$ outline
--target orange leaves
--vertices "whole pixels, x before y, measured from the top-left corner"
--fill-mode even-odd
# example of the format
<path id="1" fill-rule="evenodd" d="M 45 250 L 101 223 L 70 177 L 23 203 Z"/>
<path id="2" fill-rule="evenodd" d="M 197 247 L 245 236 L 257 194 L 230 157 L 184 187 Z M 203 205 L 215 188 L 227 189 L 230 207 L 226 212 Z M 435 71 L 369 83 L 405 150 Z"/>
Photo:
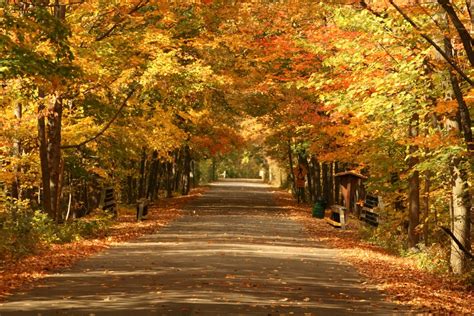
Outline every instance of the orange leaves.
<path id="1" fill-rule="evenodd" d="M 439 114 L 445 114 L 443 115 L 450 114 L 454 114 L 458 106 L 458 105 L 457 101 L 453 100 L 448 100 L 450 101 L 438 101 L 435 106 L 434 111 Z"/>

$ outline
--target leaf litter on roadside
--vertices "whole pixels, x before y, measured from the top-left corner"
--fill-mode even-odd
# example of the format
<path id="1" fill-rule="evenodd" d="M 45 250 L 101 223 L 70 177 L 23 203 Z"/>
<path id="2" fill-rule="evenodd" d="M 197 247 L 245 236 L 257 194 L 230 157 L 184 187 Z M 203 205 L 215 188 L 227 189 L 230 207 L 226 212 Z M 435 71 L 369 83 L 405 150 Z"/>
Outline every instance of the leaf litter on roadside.
<path id="1" fill-rule="evenodd" d="M 51 271 L 68 267 L 72 265 L 79 260 L 94 254 L 108 247 L 112 244 L 124 242 L 146 234 L 153 233 L 182 215 L 181 209 L 185 204 L 199 196 L 207 189 L 204 186 L 193 190 L 188 196 L 184 196 L 163 200 L 159 200 L 150 210 L 148 220 L 137 223 L 135 214 L 125 214 L 121 215 L 105 235 L 95 239 L 85 239 L 69 243 L 61 244 L 54 244 L 38 253 L 16 260 L 7 260 L 0 263 L 0 301 L 14 290 L 27 286 L 31 286 L 34 281 L 41 278 Z M 106 269 L 103 273 L 107 273 Z"/>
<path id="2" fill-rule="evenodd" d="M 462 283 L 448 276 L 438 275 L 418 268 L 413 259 L 394 255 L 382 248 L 365 242 L 360 238 L 356 229 L 352 228 L 344 230 L 338 230 L 327 224 L 324 220 L 316 219 L 311 216 L 311 207 L 307 205 L 297 204 L 287 192 L 279 191 L 274 194 L 276 202 L 286 211 L 281 211 L 279 216 L 288 217 L 303 224 L 306 232 L 311 239 L 325 244 L 330 247 L 351 250 L 340 252 L 342 256 L 358 270 L 367 280 L 360 285 L 372 285 L 387 293 L 386 299 L 399 304 L 407 305 L 422 309 L 429 312 L 455 314 L 474 314 L 474 292 Z"/>

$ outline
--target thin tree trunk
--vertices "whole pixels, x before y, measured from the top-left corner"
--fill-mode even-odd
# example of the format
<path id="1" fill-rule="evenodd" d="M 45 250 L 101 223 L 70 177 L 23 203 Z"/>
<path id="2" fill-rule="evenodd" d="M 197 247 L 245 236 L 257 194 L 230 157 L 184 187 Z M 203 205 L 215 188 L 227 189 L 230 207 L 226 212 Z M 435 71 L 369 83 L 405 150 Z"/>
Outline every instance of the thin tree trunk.
<path id="1" fill-rule="evenodd" d="M 128 204 L 132 204 L 133 202 L 133 177 L 130 175 L 128 175 L 127 178 L 127 202 Z"/>
<path id="2" fill-rule="evenodd" d="M 182 194 L 184 195 L 188 195 L 190 190 L 191 184 L 191 177 L 190 179 L 191 173 L 191 156 L 190 149 L 188 145 L 185 145 L 184 149 L 184 153 L 183 164 L 184 162 L 183 171 L 183 175 Z"/>
<path id="3" fill-rule="evenodd" d="M 167 198 L 171 198 L 172 196 L 172 185 L 173 167 L 172 162 L 167 162 L 166 167 L 166 196 Z"/>
<path id="4" fill-rule="evenodd" d="M 288 154 L 289 166 L 290 170 L 289 173 L 291 182 L 292 190 L 293 194 L 296 194 L 296 181 L 294 173 L 293 159 L 292 155 L 291 142 L 292 141 L 288 140 L 287 145 Z"/>
<path id="5" fill-rule="evenodd" d="M 12 184 L 11 193 L 12 198 L 16 199 L 20 199 L 21 198 L 20 187 L 20 181 L 18 176 L 20 172 L 20 167 L 17 162 L 14 167 L 15 169 L 15 175 L 14 180 Z M 13 148 L 13 155 L 18 158 L 20 158 L 21 154 L 21 140 L 19 139 L 14 139 Z M 22 107 L 21 103 L 17 103 L 14 110 L 14 114 L 18 122 L 20 122 L 22 117 Z"/>
<path id="6" fill-rule="evenodd" d="M 155 190 L 157 178 L 158 168 L 158 153 L 155 149 L 152 153 L 151 163 L 148 180 L 148 184 L 146 197 L 152 201 Z"/>
<path id="7" fill-rule="evenodd" d="M 325 201 L 327 205 L 331 205 L 332 203 L 332 197 L 331 199 L 332 193 L 332 185 L 330 179 L 331 179 L 331 175 L 330 173 L 331 171 L 329 166 L 328 163 L 322 163 L 322 194 Z"/>
<path id="8" fill-rule="evenodd" d="M 312 159 L 312 163 L 314 168 L 314 174 L 315 190 L 315 194 L 316 200 L 321 199 L 322 197 L 321 175 L 321 169 L 320 164 L 316 157 L 314 156 L 310 159 Z"/>
<path id="9" fill-rule="evenodd" d="M 138 195 L 138 199 L 140 199 L 144 197 L 145 195 L 145 190 L 146 182 L 145 184 L 146 179 L 145 172 L 147 156 L 146 154 L 146 150 L 144 147 L 142 150 L 142 154 L 140 162 L 140 175 L 139 182 Z"/>
<path id="10" fill-rule="evenodd" d="M 426 171 L 425 173 L 424 171 L 424 179 L 423 200 L 423 238 L 425 246 L 429 246 L 429 225 L 430 203 L 430 187 L 431 181 L 430 176 L 430 172 Z"/>
<path id="11" fill-rule="evenodd" d="M 419 224 L 420 210 L 420 185 L 419 172 L 414 169 L 417 163 L 418 163 L 418 159 L 413 156 L 417 150 L 417 146 L 410 146 L 409 151 L 410 154 L 408 166 L 411 173 L 408 182 L 408 201 L 409 205 L 408 210 L 408 218 L 409 222 L 408 229 L 408 245 L 410 248 L 414 247 L 418 244 L 419 240 L 419 235 L 416 230 L 416 229 Z M 408 135 L 411 138 L 418 136 L 418 115 L 414 114 L 411 119 Z"/>
<path id="12" fill-rule="evenodd" d="M 212 157 L 211 164 L 211 181 L 215 181 L 217 180 L 216 171 L 216 161 L 214 157 Z"/>
<path id="13" fill-rule="evenodd" d="M 50 172 L 48 158 L 48 147 L 46 127 L 45 118 L 45 107 L 41 102 L 38 108 L 38 133 L 39 149 L 40 159 L 41 175 L 43 191 L 43 199 L 42 199 L 44 211 L 52 218 L 54 218 L 52 211 L 50 180 Z"/>
<path id="14" fill-rule="evenodd" d="M 338 177 L 334 177 L 334 190 L 335 204 L 342 204 L 342 200 L 340 200 L 340 178 Z M 336 162 L 334 162 L 334 174 L 337 174 L 339 171 L 340 173 L 340 163 Z M 351 208 L 351 205 L 349 205 L 347 206 L 348 212 Z"/>

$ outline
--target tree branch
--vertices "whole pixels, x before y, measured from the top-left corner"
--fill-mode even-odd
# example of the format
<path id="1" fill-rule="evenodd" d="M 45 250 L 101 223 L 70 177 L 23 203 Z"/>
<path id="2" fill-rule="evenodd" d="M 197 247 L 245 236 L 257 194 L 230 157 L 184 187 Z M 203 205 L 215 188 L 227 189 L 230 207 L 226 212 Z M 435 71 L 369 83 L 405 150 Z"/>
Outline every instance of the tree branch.
<path id="1" fill-rule="evenodd" d="M 471 65 L 474 66 L 474 53 L 472 45 L 473 45 L 473 40 L 468 31 L 456 13 L 451 3 L 447 0 L 437 0 L 437 1 L 449 16 L 452 22 L 458 33 L 465 50 L 468 58 Z"/>
<path id="2" fill-rule="evenodd" d="M 90 138 L 85 140 L 78 144 L 70 145 L 64 145 L 59 148 L 63 149 L 80 148 L 86 144 L 95 140 L 105 133 L 105 132 L 112 124 L 118 117 L 121 112 L 125 107 L 127 105 L 128 101 L 132 96 L 136 90 L 136 87 L 129 92 L 119 108 L 112 118 L 97 134 Z"/>
<path id="3" fill-rule="evenodd" d="M 410 25 L 419 32 L 420 36 L 424 38 L 427 42 L 433 46 L 436 50 L 457 73 L 467 82 L 472 86 L 474 86 L 474 81 L 467 76 L 463 71 L 446 53 L 441 47 L 437 44 L 427 35 L 421 32 L 421 28 L 396 4 L 395 4 L 393 0 L 389 0 L 389 2 L 403 17 Z"/>
<path id="4" fill-rule="evenodd" d="M 122 18 L 105 32 L 102 34 L 96 37 L 95 41 L 100 41 L 111 35 L 111 34 L 125 19 L 126 18 Z M 146 1 L 140 1 L 126 14 L 129 15 L 130 15 L 134 13 L 144 6 L 146 4 L 150 1 L 148 0 L 144 0 Z"/>

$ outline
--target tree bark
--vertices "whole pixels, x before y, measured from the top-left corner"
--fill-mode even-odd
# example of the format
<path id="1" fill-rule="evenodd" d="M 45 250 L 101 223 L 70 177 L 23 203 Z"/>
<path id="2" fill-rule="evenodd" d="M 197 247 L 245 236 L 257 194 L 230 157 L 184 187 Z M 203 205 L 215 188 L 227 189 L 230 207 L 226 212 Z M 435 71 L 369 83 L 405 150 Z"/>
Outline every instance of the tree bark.
<path id="1" fill-rule="evenodd" d="M 417 226 L 419 225 L 420 211 L 420 181 L 419 172 L 414 169 L 418 162 L 417 158 L 413 156 L 417 150 L 417 146 L 410 145 L 409 150 L 409 154 L 410 154 L 408 166 L 411 173 L 408 182 L 408 218 L 409 222 L 408 229 L 408 247 L 416 247 L 419 241 L 419 235 L 416 230 Z M 414 114 L 411 119 L 408 133 L 409 139 L 418 136 L 418 129 L 419 119 L 418 114 Z"/>
<path id="2" fill-rule="evenodd" d="M 333 201 L 332 196 L 333 195 L 332 191 L 332 180 L 331 182 L 332 177 L 331 172 L 332 172 L 331 163 L 322 163 L 322 194 L 324 199 L 327 204 L 328 205 L 332 205 Z"/>
<path id="3" fill-rule="evenodd" d="M 43 191 L 43 199 L 42 199 L 44 211 L 52 218 L 54 218 L 54 214 L 52 213 L 51 202 L 50 174 L 48 158 L 48 146 L 46 126 L 45 119 L 45 108 L 44 104 L 40 103 L 38 110 L 38 133 L 39 149 L 40 159 L 41 175 Z"/>
<path id="4" fill-rule="evenodd" d="M 60 147 L 61 143 L 61 134 L 62 112 L 62 98 L 55 96 L 48 112 L 48 160 L 50 172 L 51 207 L 53 218 L 57 219 L 59 211 L 60 197 L 60 184 L 61 170 L 60 166 L 61 162 L 61 151 Z"/>
<path id="5" fill-rule="evenodd" d="M 14 181 L 13 181 L 11 190 L 11 194 L 12 198 L 16 199 L 20 199 L 21 198 L 20 181 L 19 176 L 18 176 L 21 170 L 21 169 L 17 162 L 14 167 L 15 175 Z M 19 139 L 14 139 L 13 148 L 13 155 L 19 159 L 21 156 L 21 140 Z M 21 103 L 17 103 L 14 110 L 14 114 L 18 122 L 20 122 L 22 117 L 22 107 Z"/>
<path id="6" fill-rule="evenodd" d="M 316 200 L 321 199 L 322 197 L 321 175 L 321 169 L 320 164 L 316 157 L 314 156 L 310 159 L 312 159 L 312 163 L 314 168 L 314 172 L 315 192 L 315 196 Z"/>
<path id="7" fill-rule="evenodd" d="M 182 195 L 188 195 L 190 190 L 191 184 L 191 156 L 190 149 L 188 145 L 185 145 L 184 149 L 184 153 L 183 162 L 184 163 L 183 170 L 183 176 L 182 191 Z"/>
<path id="8" fill-rule="evenodd" d="M 430 176 L 430 172 L 426 171 L 425 173 L 424 171 L 424 178 L 423 199 L 423 239 L 425 246 L 429 246 L 429 229 L 430 207 L 430 187 L 431 181 Z"/>
<path id="9" fill-rule="evenodd" d="M 451 174 L 452 182 L 452 232 L 466 250 L 470 251 L 471 247 L 470 239 L 471 229 L 471 197 L 469 189 L 468 180 L 469 180 L 467 171 L 464 165 L 464 158 L 458 157 L 453 157 Z M 468 157 L 469 165 L 472 161 L 472 157 L 473 146 L 470 115 L 455 73 L 449 69 L 449 73 L 452 89 L 458 104 L 457 119 L 460 129 L 462 132 L 468 152 Z M 455 240 L 451 240 L 451 248 L 450 265 L 453 272 L 457 274 L 461 274 L 466 272 L 468 268 L 468 259 L 467 254 L 462 251 L 456 243 Z M 446 53 L 452 55 L 453 47 L 449 38 L 445 36 L 444 41 Z"/>
<path id="10" fill-rule="evenodd" d="M 138 193 L 138 197 L 139 199 L 145 197 L 146 175 L 145 177 L 146 161 L 147 159 L 146 150 L 144 147 L 142 150 L 142 155 L 140 161 L 140 168 L 139 172 L 140 172 L 139 184 Z"/>
<path id="11" fill-rule="evenodd" d="M 290 169 L 289 174 L 291 182 L 291 186 L 292 192 L 295 196 L 296 193 L 296 180 L 294 174 L 294 169 L 292 153 L 291 145 L 291 141 L 289 140 L 288 139 L 287 146 L 288 153 L 289 167 Z"/>
<path id="12" fill-rule="evenodd" d="M 155 191 L 158 174 L 158 164 L 159 162 L 157 158 L 158 158 L 158 153 L 155 149 L 152 153 L 150 171 L 149 170 L 148 183 L 146 197 L 151 200 L 153 200 Z"/>
<path id="13" fill-rule="evenodd" d="M 452 199 L 453 203 L 452 210 L 452 231 L 455 236 L 467 251 L 471 250 L 470 234 L 471 230 L 471 217 L 470 219 L 471 204 L 469 190 L 467 182 L 467 173 L 462 165 L 462 160 L 458 158 L 453 160 L 452 169 L 452 177 L 453 181 L 452 190 Z M 468 261 L 467 254 L 462 251 L 453 239 L 451 242 L 451 248 L 450 265 L 453 272 L 457 274 L 461 274 L 468 271 Z"/>
<path id="14" fill-rule="evenodd" d="M 171 162 L 167 162 L 166 165 L 166 197 L 171 199 L 173 190 L 172 188 L 172 184 L 173 168 L 173 163 Z"/>

